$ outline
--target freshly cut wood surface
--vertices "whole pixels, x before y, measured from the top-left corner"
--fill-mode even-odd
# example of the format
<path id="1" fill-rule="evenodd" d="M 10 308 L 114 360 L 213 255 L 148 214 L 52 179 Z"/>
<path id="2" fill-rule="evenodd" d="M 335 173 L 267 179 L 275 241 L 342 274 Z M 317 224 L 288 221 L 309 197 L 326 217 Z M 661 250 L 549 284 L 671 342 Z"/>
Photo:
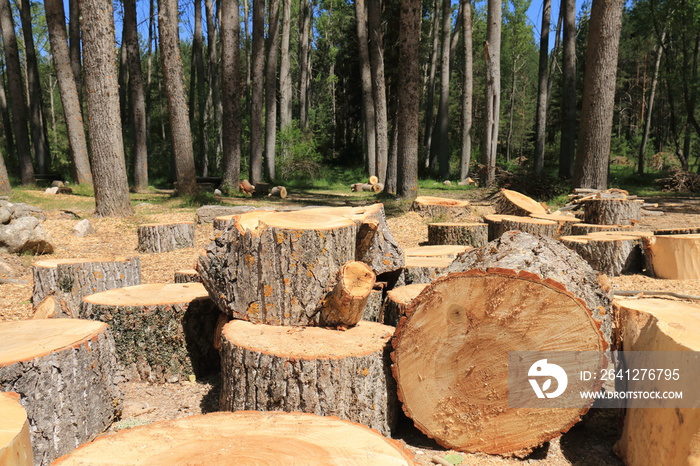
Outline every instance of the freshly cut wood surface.
<path id="1" fill-rule="evenodd" d="M 179 284 L 149 284 L 106 291 L 85 297 L 85 317 L 110 323 L 116 344 L 117 355 L 128 379 L 156 382 L 187 380 L 190 375 L 200 377 L 219 370 L 219 356 L 214 347 L 215 332 L 220 313 L 201 283 Z"/>
<path id="2" fill-rule="evenodd" d="M 397 402 L 394 383 L 389 370 L 388 343 L 395 328 L 376 323 L 363 321 L 344 332 L 316 327 L 294 328 L 254 324 L 239 320 L 233 320 L 224 326 L 222 334 L 222 361 L 220 410 L 301 411 L 322 415 L 331 415 L 362 423 L 389 435 L 396 419 Z"/>
<path id="3" fill-rule="evenodd" d="M 501 189 L 499 193 L 495 198 L 494 206 L 497 214 L 503 214 L 521 216 L 528 216 L 531 214 L 546 214 L 547 210 L 544 206 L 528 196 L 513 190 Z"/>
<path id="4" fill-rule="evenodd" d="M 451 264 L 454 259 L 451 257 L 418 257 L 415 256 L 411 257 L 407 257 L 405 266 L 403 273 L 404 284 L 409 285 L 419 283 L 428 283 L 435 279 L 445 268 Z"/>
<path id="5" fill-rule="evenodd" d="M 235 318 L 273 325 L 312 325 L 318 323 L 318 314 L 322 300 L 334 284 L 336 275 L 341 266 L 356 257 L 357 227 L 353 219 L 307 210 L 293 212 L 251 212 L 234 217 L 232 225 L 225 230 L 218 230 L 214 239 L 199 257 L 197 269 L 207 290 L 220 309 Z"/>
<path id="6" fill-rule="evenodd" d="M 620 231 L 625 232 L 632 229 L 632 225 L 603 225 L 582 223 L 578 223 L 573 225 L 572 224 L 571 235 L 584 235 L 596 232 L 613 231 Z"/>
<path id="7" fill-rule="evenodd" d="M 445 223 L 432 223 L 428 224 L 428 242 L 432 245 L 464 245 L 474 247 L 480 247 L 484 245 L 488 242 L 488 225 L 485 223 Z"/>
<path id="8" fill-rule="evenodd" d="M 643 265 L 642 251 L 639 240 L 642 236 L 627 235 L 627 232 L 599 232 L 581 236 L 565 236 L 558 238 L 562 243 L 576 252 L 596 270 L 609 276 L 617 276 L 623 274 L 641 273 Z"/>
<path id="9" fill-rule="evenodd" d="M 688 408 L 663 408 L 657 409 L 633 408 L 626 410 L 622 435 L 615 447 L 616 452 L 626 464 L 645 466 L 685 464 L 690 465 L 700 464 L 700 410 Z M 700 306 L 676 300 L 652 298 L 648 299 L 616 299 L 615 304 L 621 324 L 624 351 L 672 352 L 700 352 L 700 340 L 697 333 L 700 328 Z M 680 382 L 672 388 L 697 397 L 697 380 L 694 376 L 684 379 L 681 374 Z M 659 390 L 659 382 L 641 381 L 631 381 L 628 390 Z M 644 403 L 653 406 L 655 400 L 650 400 Z"/>
<path id="10" fill-rule="evenodd" d="M 665 235 L 643 238 L 644 248 L 644 257 L 647 270 L 658 278 L 684 280 L 700 278 L 700 234 L 683 234 L 679 235 Z"/>
<path id="11" fill-rule="evenodd" d="M 148 224 L 140 225 L 137 230 L 138 238 L 138 251 L 148 253 L 159 253 L 172 251 L 178 249 L 194 247 L 195 229 L 194 221 L 168 224 L 164 223 L 160 224 Z"/>
<path id="12" fill-rule="evenodd" d="M 546 214 L 530 214 L 531 217 L 536 218 L 547 220 L 555 221 L 558 225 L 557 229 L 556 236 L 564 236 L 572 234 L 572 225 L 580 223 L 580 219 L 572 215 L 558 214 L 553 213 L 549 214 L 545 213 Z"/>
<path id="13" fill-rule="evenodd" d="M 589 309 L 557 282 L 543 279 L 531 273 L 500 269 L 483 271 L 477 270 L 453 273 L 430 284 L 412 303 L 394 338 L 393 369 L 404 410 L 418 428 L 444 446 L 462 451 L 509 455 L 521 455 L 568 430 L 590 408 L 586 402 L 575 408 L 517 409 L 508 407 L 508 351 L 603 351 L 607 346 Z M 596 388 L 570 380 L 570 386 L 583 390 Z"/>
<path id="14" fill-rule="evenodd" d="M 30 439 L 29 429 L 29 425 L 26 411 L 20 403 L 20 396 L 12 392 L 0 393 L 0 466 L 29 466 L 33 465 L 33 458 Z"/>
<path id="15" fill-rule="evenodd" d="M 387 325 L 397 326 L 401 316 L 405 316 L 407 310 L 412 302 L 429 284 L 415 284 L 400 286 L 388 291 L 383 310 L 383 322 Z"/>
<path id="16" fill-rule="evenodd" d="M 59 456 L 73 450 L 77 445 L 91 440 L 113 422 L 121 409 L 121 397 L 116 383 L 117 369 L 114 341 L 106 323 L 76 319 L 47 319 L 7 322 L 0 323 L 0 390 L 20 393 L 31 428 L 30 432 L 34 464 L 46 465 Z"/>
<path id="17" fill-rule="evenodd" d="M 204 464 L 214 466 L 254 464 L 258 465 L 317 464 L 413 465 L 412 454 L 398 442 L 387 438 L 362 425 L 334 418 L 298 413 L 240 411 L 233 413 L 214 413 L 155 423 L 122 431 L 114 435 L 104 436 L 77 449 L 71 454 L 59 459 L 55 465 L 115 464 L 122 465 L 145 464 L 156 466 L 170 466 L 180 464 Z"/>
<path id="18" fill-rule="evenodd" d="M 616 225 L 628 225 L 637 222 L 641 219 L 641 208 L 642 202 L 635 199 L 590 199 L 581 201 L 584 207 L 584 217 L 585 223 L 593 224 Z"/>
<path id="19" fill-rule="evenodd" d="M 404 250 L 406 257 L 454 257 L 457 255 L 470 249 L 472 247 L 460 245 L 429 245 L 425 246 L 420 246 L 408 248 Z"/>
<path id="20" fill-rule="evenodd" d="M 471 213 L 471 209 L 469 201 L 449 198 L 426 196 L 419 196 L 412 202 L 411 210 L 422 216 L 431 217 L 444 216 L 450 218 L 464 218 L 469 217 Z"/>
<path id="21" fill-rule="evenodd" d="M 651 231 L 637 230 L 631 230 L 611 231 L 595 231 L 587 234 L 588 237 L 597 238 L 601 238 L 610 237 L 614 238 L 623 237 L 634 237 L 638 239 L 645 237 L 649 237 L 654 236 Z"/>
<path id="22" fill-rule="evenodd" d="M 337 282 L 332 291 L 326 297 L 321 305 L 319 325 L 326 327 L 346 328 L 357 324 L 360 320 L 375 283 L 376 275 L 367 264 L 357 261 L 350 261 L 341 267 L 337 275 Z"/>

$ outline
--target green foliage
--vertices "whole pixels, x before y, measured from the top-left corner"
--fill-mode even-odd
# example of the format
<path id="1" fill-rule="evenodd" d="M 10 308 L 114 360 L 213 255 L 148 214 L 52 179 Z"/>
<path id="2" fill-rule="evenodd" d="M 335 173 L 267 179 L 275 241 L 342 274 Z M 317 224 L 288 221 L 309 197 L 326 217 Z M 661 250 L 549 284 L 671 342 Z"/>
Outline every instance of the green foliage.
<path id="1" fill-rule="evenodd" d="M 206 205 L 219 204 L 220 202 L 213 194 L 212 192 L 204 191 L 196 192 L 198 193 L 177 196 L 178 199 L 180 199 L 180 207 L 200 207 Z"/>
<path id="2" fill-rule="evenodd" d="M 277 142 L 277 151 L 278 155 L 277 168 L 278 177 L 282 180 L 288 180 L 305 177 L 316 178 L 320 175 L 322 158 L 317 149 L 316 142 L 313 136 L 310 132 L 303 132 L 296 122 L 278 133 Z"/>

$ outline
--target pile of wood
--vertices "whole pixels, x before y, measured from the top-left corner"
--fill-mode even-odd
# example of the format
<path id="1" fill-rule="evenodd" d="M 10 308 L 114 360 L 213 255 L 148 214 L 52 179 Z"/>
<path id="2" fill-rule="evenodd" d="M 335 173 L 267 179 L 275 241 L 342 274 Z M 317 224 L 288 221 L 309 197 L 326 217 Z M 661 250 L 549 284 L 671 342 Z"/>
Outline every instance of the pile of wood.
<path id="1" fill-rule="evenodd" d="M 370 192 L 379 193 L 384 190 L 384 184 L 380 183 L 378 177 L 374 176 L 370 176 L 367 183 L 354 183 L 350 186 L 351 192 Z"/>
<path id="2" fill-rule="evenodd" d="M 692 193 L 700 191 L 700 175 L 692 172 L 678 169 L 671 172 L 671 176 L 656 180 L 656 183 L 660 186 L 663 191 L 672 192 L 681 192 L 679 193 L 690 192 Z"/>

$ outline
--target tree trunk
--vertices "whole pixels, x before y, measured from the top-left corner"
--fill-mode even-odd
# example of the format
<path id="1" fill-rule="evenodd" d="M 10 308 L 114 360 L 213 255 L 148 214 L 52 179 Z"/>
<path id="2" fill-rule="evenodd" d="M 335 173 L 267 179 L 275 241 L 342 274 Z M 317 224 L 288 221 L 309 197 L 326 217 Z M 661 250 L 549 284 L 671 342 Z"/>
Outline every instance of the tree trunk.
<path id="1" fill-rule="evenodd" d="M 181 194 L 191 194 L 197 191 L 192 140 L 188 117 L 187 103 L 183 80 L 183 70 L 180 54 L 178 28 L 178 15 L 177 0 L 158 0 L 158 25 L 160 40 L 160 52 L 163 71 L 163 78 L 166 90 L 171 134 L 171 145 L 175 165 L 176 191 Z"/>
<path id="2" fill-rule="evenodd" d="M 69 0 L 69 30 L 68 35 L 70 40 L 69 49 L 70 60 L 69 62 L 74 75 L 74 81 L 76 84 L 78 102 L 82 102 L 82 84 L 81 61 L 81 37 L 80 18 L 81 14 L 80 9 L 80 0 Z"/>
<path id="3" fill-rule="evenodd" d="M 390 434 L 396 420 L 397 404 L 395 389 L 389 370 L 388 343 L 394 328 L 376 323 L 364 322 L 343 332 L 328 329 L 307 327 L 291 332 L 286 327 L 254 325 L 248 322 L 233 320 L 224 327 L 222 337 L 222 385 L 219 409 L 234 411 L 243 410 L 270 411 L 302 411 L 327 416 L 335 416 L 363 424 L 386 435 Z M 233 374 L 248 374 L 238 378 Z"/>
<path id="4" fill-rule="evenodd" d="M 376 125 L 376 174 L 382 184 L 386 183 L 386 177 L 389 145 L 388 140 L 388 124 L 387 107 L 386 84 L 385 80 L 383 42 L 381 22 L 381 0 L 368 0 L 368 12 L 369 46 L 371 61 L 371 69 Z"/>
<path id="5" fill-rule="evenodd" d="M 576 252 L 596 270 L 611 277 L 623 274 L 636 274 L 642 272 L 642 255 L 640 245 L 640 238 L 635 236 L 625 236 L 625 232 L 612 236 L 586 236 L 582 237 L 572 236 L 565 236 L 558 238 L 566 246 Z"/>
<path id="6" fill-rule="evenodd" d="M 44 4 L 51 51 L 64 114 L 69 144 L 72 156 L 75 179 L 78 184 L 85 184 L 92 185 L 92 177 L 78 89 L 71 63 L 65 27 L 65 17 L 63 3 L 57 0 L 46 0 Z"/>
<path id="7" fill-rule="evenodd" d="M 645 117 L 644 128 L 643 134 L 638 157 L 638 172 L 640 175 L 644 173 L 645 157 L 646 147 L 648 140 L 651 127 L 651 121 L 653 113 L 653 106 L 658 82 L 658 78 L 662 54 L 663 52 L 663 44 L 666 34 L 665 29 L 662 33 L 660 40 L 661 44 L 657 48 L 657 52 L 654 67 L 650 92 L 648 101 L 648 105 Z"/>
<path id="8" fill-rule="evenodd" d="M 574 156 L 576 152 L 576 127 L 577 123 L 576 114 L 577 103 L 576 98 L 576 20 L 575 16 L 576 12 L 575 0 L 562 0 L 561 11 L 564 19 L 563 32 L 562 63 L 562 105 L 561 136 L 559 162 L 559 178 L 570 179 L 574 176 Z"/>
<path id="9" fill-rule="evenodd" d="M 369 176 L 376 176 L 377 148 L 376 118 L 372 82 L 372 74 L 369 53 L 367 23 L 367 10 L 364 0 L 355 0 L 356 24 L 357 32 L 362 95 L 362 116 L 364 131 L 364 159 L 366 163 L 366 170 Z"/>
<path id="10" fill-rule="evenodd" d="M 472 15 L 471 0 L 462 0 L 462 28 L 464 32 L 464 74 L 462 104 L 462 136 L 460 170 L 460 180 L 468 179 L 471 160 L 471 148 L 472 144 L 471 135 L 473 116 L 473 68 Z"/>
<path id="11" fill-rule="evenodd" d="M 290 55 L 290 39 L 291 17 L 291 4 L 292 0 L 282 0 L 282 23 L 280 59 L 280 75 L 279 79 L 280 93 L 280 130 L 283 131 L 292 123 L 292 108 L 293 98 Z"/>
<path id="12" fill-rule="evenodd" d="M 2 115 L 2 120 L 4 132 L 4 138 L 6 142 L 7 157 L 11 159 L 17 156 L 15 148 L 10 112 L 7 103 L 5 87 L 5 74 L 4 70 L 0 68 L 0 111 Z"/>
<path id="13" fill-rule="evenodd" d="M 435 0 L 433 6 L 433 13 L 431 16 L 431 25 L 432 45 L 430 55 L 430 60 L 427 84 L 424 123 L 424 137 L 425 159 L 424 167 L 432 174 L 435 170 L 435 164 L 432 155 L 434 152 L 432 148 L 432 143 L 434 120 L 434 106 L 435 80 L 439 47 L 439 20 L 440 15 L 438 7 L 440 0 Z"/>
<path id="14" fill-rule="evenodd" d="M 551 17 L 551 0 L 544 0 L 543 5 L 540 40 L 538 80 L 537 109 L 536 107 L 535 148 L 535 175 L 539 177 L 543 174 L 544 165 L 547 113 L 548 90 L 549 32 Z"/>
<path id="15" fill-rule="evenodd" d="M 584 218 L 585 222 L 590 224 L 613 225 L 628 225 L 638 222 L 641 218 L 641 207 L 642 203 L 638 200 L 618 199 L 589 199 L 582 202 L 585 214 Z"/>
<path id="16" fill-rule="evenodd" d="M 431 245 L 463 245 L 475 247 L 480 247 L 485 245 L 488 241 L 488 225 L 485 223 L 428 223 L 428 243 Z"/>
<path id="17" fill-rule="evenodd" d="M 118 416 L 121 409 L 121 396 L 117 384 L 117 366 L 115 358 L 115 343 L 108 326 L 104 323 L 77 319 L 43 319 L 0 323 L 0 384 L 0 392 L 5 391 L 20 393 L 31 427 L 30 437 L 35 465 L 48 465 L 55 459 L 74 450 L 76 446 L 91 440 L 105 430 Z"/>
<path id="18" fill-rule="evenodd" d="M 0 412 L 3 412 L 3 419 L 0 423 L 0 429 L 5 434 L 0 442 L 0 461 L 18 466 L 31 466 L 34 464 L 29 431 L 29 424 L 26 411 L 20 403 L 20 395 L 13 392 L 8 392 L 4 393 L 0 393 Z"/>
<path id="19" fill-rule="evenodd" d="M 22 0 L 19 5 L 24 43 L 24 49 L 27 71 L 26 77 L 29 90 L 30 118 L 31 137 L 33 143 L 37 169 L 39 173 L 47 173 L 50 166 L 50 149 L 45 124 L 45 117 L 43 113 L 43 103 L 39 72 L 32 29 L 32 18 L 30 0 Z"/>
<path id="20" fill-rule="evenodd" d="M 221 4 L 221 40 L 222 50 L 221 77 L 223 104 L 223 114 L 222 125 L 224 174 L 222 182 L 225 191 L 237 191 L 240 177 L 241 147 L 241 106 L 239 38 L 240 33 L 239 8 L 238 0 L 231 0 Z"/>
<path id="21" fill-rule="evenodd" d="M 586 68 L 584 82 L 583 99 L 574 177 L 574 186 L 579 187 L 607 189 L 610 149 L 619 44 L 623 5 L 623 0 L 596 0 L 592 5 L 586 57 Z"/>
<path id="22" fill-rule="evenodd" d="M 441 179 L 449 179 L 449 158 L 450 154 L 449 133 L 449 101 L 450 79 L 450 51 L 451 29 L 451 4 L 450 0 L 442 0 L 442 38 L 441 61 L 440 96 L 438 110 L 436 131 L 437 141 L 437 147 L 433 144 L 432 150 L 436 150 L 438 154 L 439 168 L 439 175 Z"/>
<path id="23" fill-rule="evenodd" d="M 266 66 L 265 91 L 265 157 L 267 178 L 271 181 L 276 179 L 275 166 L 276 145 L 277 127 L 277 91 L 278 69 L 278 61 L 280 45 L 279 34 L 279 4 L 280 0 L 270 0 L 269 5 L 267 47 L 268 52 Z M 260 178 L 257 182 L 263 181 Z"/>
<path id="24" fill-rule="evenodd" d="M 311 64 L 310 44 L 311 38 L 313 7 L 313 2 L 310 0 L 300 0 L 299 29 L 299 61 L 300 75 L 299 98 L 300 115 L 299 119 L 301 129 L 307 129 L 308 125 L 308 119 Z"/>
<path id="25" fill-rule="evenodd" d="M 219 167 L 219 157 L 220 151 L 223 145 L 222 138 L 222 119 L 223 109 L 220 86 L 220 80 L 224 80 L 223 69 L 221 76 L 219 72 L 217 36 L 217 30 L 214 17 L 214 9 L 213 0 L 205 0 L 205 6 L 207 26 L 208 48 L 209 93 L 208 95 L 209 113 L 207 125 L 209 129 L 208 134 L 214 134 L 214 145 L 210 145 L 210 149 L 213 153 L 215 162 L 215 167 Z M 240 52 L 237 45 L 232 52 L 240 57 Z M 240 78 L 240 63 L 236 61 L 236 68 Z M 239 41 L 240 27 L 239 23 L 236 28 L 239 32 L 236 36 L 236 40 Z M 238 180 L 238 175 L 235 175 L 235 183 L 228 186 L 237 186 Z M 217 11 L 223 16 L 222 10 L 228 7 L 224 5 Z M 223 19 L 219 23 L 223 33 Z M 240 118 L 240 102 L 238 102 L 239 113 L 237 118 Z M 238 148 L 239 160 L 240 158 L 240 146 Z M 241 83 L 236 81 L 239 88 Z M 223 51 L 222 53 L 222 63 L 223 61 Z"/>
<path id="26" fill-rule="evenodd" d="M 134 134 L 134 186 L 137 192 L 147 191 L 148 186 L 148 157 L 146 115 L 144 88 L 140 59 L 140 47 L 138 41 L 136 6 L 135 0 L 123 0 L 124 10 L 124 40 L 127 51 L 127 56 L 129 71 L 129 86 Z"/>
<path id="27" fill-rule="evenodd" d="M 482 141 L 482 152 L 483 162 L 486 167 L 485 185 L 493 185 L 495 178 L 495 167 L 497 155 L 500 114 L 500 95 L 501 89 L 500 78 L 501 27 L 502 21 L 501 0 L 488 0 L 487 13 L 487 30 L 485 46 L 486 68 L 486 86 L 484 112 L 484 135 Z"/>
<path id="28" fill-rule="evenodd" d="M 417 195 L 418 161 L 418 122 L 420 98 L 419 93 L 420 78 L 419 73 L 420 66 L 419 59 L 419 44 L 421 17 L 421 0 L 416 0 L 403 1 L 399 20 L 400 24 L 399 37 L 399 80 L 397 94 L 399 96 L 398 123 L 397 198 L 409 200 L 415 199 Z"/>
<path id="29" fill-rule="evenodd" d="M 194 5 L 195 14 L 194 17 L 194 30 L 192 48 L 192 76 L 196 75 L 196 80 L 192 79 L 190 83 L 190 106 L 191 126 L 195 126 L 196 136 L 196 152 L 202 168 L 202 176 L 207 176 L 208 164 L 208 153 L 207 149 L 208 143 L 206 136 L 205 125 L 206 103 L 205 77 L 203 54 L 202 11 L 202 4 L 201 0 L 195 0 Z"/>
<path id="30" fill-rule="evenodd" d="M 262 167 L 263 149 L 263 99 L 265 56 L 264 37 L 265 1 L 253 1 L 252 58 L 252 74 L 250 140 L 250 181 L 253 185 L 258 182 L 263 181 Z"/>
<path id="31" fill-rule="evenodd" d="M 108 0 L 81 0 L 80 6 L 83 23 L 82 28 L 84 40 L 84 62 L 89 141 L 91 151 L 93 179 L 95 191 L 96 216 L 124 216 L 133 214 L 128 191 L 128 182 L 124 155 L 121 122 L 119 118 L 119 107 L 116 62 L 115 38 L 112 2 Z"/>
<path id="32" fill-rule="evenodd" d="M 32 163 L 28 131 L 27 111 L 24 98 L 23 83 L 16 37 L 9 0 L 0 0 L 0 26 L 2 32 L 8 83 L 9 99 L 12 112 L 12 123 L 20 169 L 20 177 L 22 185 L 29 185 L 34 184 L 34 171 Z"/>

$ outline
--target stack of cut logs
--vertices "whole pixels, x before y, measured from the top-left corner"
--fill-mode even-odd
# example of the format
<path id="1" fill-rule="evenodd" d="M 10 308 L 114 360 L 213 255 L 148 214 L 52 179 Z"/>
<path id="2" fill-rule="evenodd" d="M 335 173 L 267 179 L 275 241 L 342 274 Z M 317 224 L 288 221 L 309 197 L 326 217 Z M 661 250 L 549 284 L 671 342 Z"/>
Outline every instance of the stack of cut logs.
<path id="1" fill-rule="evenodd" d="M 378 177 L 374 176 L 370 176 L 367 183 L 353 183 L 350 187 L 352 192 L 370 192 L 379 193 L 383 191 L 384 185 L 380 183 Z"/>

